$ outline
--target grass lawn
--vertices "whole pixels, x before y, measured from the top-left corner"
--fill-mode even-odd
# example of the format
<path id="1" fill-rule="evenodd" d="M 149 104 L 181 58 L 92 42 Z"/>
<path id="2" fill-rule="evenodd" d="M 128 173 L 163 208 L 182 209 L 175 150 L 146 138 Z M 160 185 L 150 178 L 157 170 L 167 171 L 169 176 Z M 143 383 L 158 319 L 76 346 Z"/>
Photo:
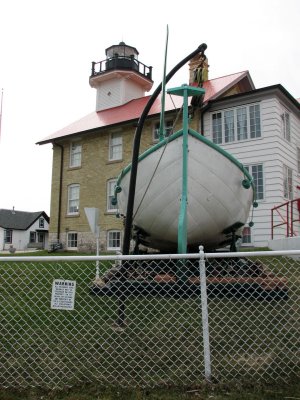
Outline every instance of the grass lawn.
<path id="1" fill-rule="evenodd" d="M 199 297 L 183 298 L 136 297 L 126 300 L 127 328 L 121 331 L 114 329 L 118 313 L 118 302 L 116 298 L 91 295 L 89 287 L 95 276 L 95 261 L 57 262 L 0 262 L 1 279 L 0 284 L 0 366 L 0 387 L 16 387 L 0 391 L 0 400 L 41 399 L 95 400 L 100 399 L 267 399 L 300 399 L 299 368 L 299 282 L 300 272 L 298 263 L 287 259 L 276 259 L 269 257 L 268 262 L 272 270 L 288 279 L 290 290 L 288 300 L 268 301 L 249 300 L 244 301 L 228 298 L 209 298 L 209 310 L 212 370 L 215 382 L 234 382 L 233 386 L 216 384 L 195 389 L 203 380 L 203 355 L 202 328 Z M 53 279 L 68 279 L 76 281 L 75 309 L 71 311 L 50 309 L 50 302 Z M 154 389 L 138 390 L 120 389 L 120 385 L 131 387 L 145 386 Z M 109 268 L 111 262 L 104 262 L 100 264 L 101 274 Z M 27 389 L 32 386 L 46 389 Z M 73 389 L 64 389 L 67 385 Z"/>
<path id="2" fill-rule="evenodd" d="M 254 387 L 250 385 L 246 385 L 243 387 L 219 385 L 211 385 L 213 386 L 204 385 L 200 388 L 166 388 L 147 390 L 138 389 L 132 390 L 128 390 L 112 387 L 107 388 L 95 385 L 87 385 L 75 387 L 71 389 L 58 391 L 59 390 L 47 391 L 39 389 L 30 389 L 21 391 L 13 390 L 0 390 L 0 400 L 194 400 L 276 400 L 296 400 L 300 398 L 300 380 L 283 385 L 261 386 Z"/>

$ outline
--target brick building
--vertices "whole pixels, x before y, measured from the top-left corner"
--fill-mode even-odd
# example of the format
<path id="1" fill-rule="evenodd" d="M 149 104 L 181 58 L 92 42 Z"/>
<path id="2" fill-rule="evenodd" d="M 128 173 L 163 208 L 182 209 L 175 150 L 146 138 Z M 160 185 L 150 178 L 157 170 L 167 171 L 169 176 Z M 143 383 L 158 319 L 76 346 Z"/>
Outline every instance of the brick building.
<path id="1" fill-rule="evenodd" d="M 94 248 L 95 239 L 91 231 L 84 211 L 84 207 L 95 207 L 100 209 L 100 250 L 109 252 L 121 249 L 123 229 L 123 220 L 116 217 L 118 211 L 111 201 L 116 178 L 124 167 L 130 163 L 133 137 L 138 119 L 149 97 L 146 93 L 152 89 L 152 68 L 138 61 L 138 50 L 122 42 L 106 49 L 106 59 L 98 63 L 92 63 L 92 72 L 90 78 L 90 86 L 96 89 L 96 111 L 42 140 L 38 144 L 53 143 L 53 162 L 49 238 L 49 242 L 60 241 L 66 249 L 84 251 Z M 191 127 L 224 147 L 249 168 L 259 192 L 259 210 L 253 218 L 255 224 L 253 228 L 246 226 L 244 241 L 248 244 L 261 247 L 268 244 L 270 229 L 270 209 L 274 205 L 296 196 L 296 188 L 299 184 L 300 146 L 300 104 L 280 85 L 259 89 L 255 89 L 248 70 L 223 77 L 205 81 L 203 86 L 206 91 L 201 107 L 192 110 Z M 152 107 L 143 132 L 141 143 L 141 152 L 153 145 L 157 141 L 160 113 L 160 98 Z M 166 126 L 171 131 L 180 128 L 181 122 L 177 112 L 181 109 L 180 98 L 166 96 Z M 190 82 L 192 74 L 196 60 L 191 60 L 190 65 Z M 275 150 L 277 157 L 273 157 Z"/>

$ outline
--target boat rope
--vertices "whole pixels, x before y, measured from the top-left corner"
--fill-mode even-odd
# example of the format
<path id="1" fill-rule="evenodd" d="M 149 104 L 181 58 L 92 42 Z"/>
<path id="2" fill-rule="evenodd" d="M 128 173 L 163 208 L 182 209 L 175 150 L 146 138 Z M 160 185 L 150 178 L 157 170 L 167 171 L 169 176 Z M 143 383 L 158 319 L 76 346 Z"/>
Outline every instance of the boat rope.
<path id="1" fill-rule="evenodd" d="M 164 154 L 167 144 L 169 140 L 169 138 L 167 138 L 167 140 L 163 148 L 163 150 L 160 156 L 155 168 L 151 177 L 149 181 L 145 191 L 139 204 L 136 210 L 136 211 L 133 216 L 133 220 L 134 220 L 142 204 L 150 186 L 153 180 L 160 163 L 161 160 Z"/>
<path id="2" fill-rule="evenodd" d="M 135 212 L 133 216 L 133 220 L 134 220 L 143 202 L 151 184 L 153 180 L 158 168 L 164 154 L 167 146 L 169 142 L 169 139 L 171 135 L 170 134 L 167 138 L 166 136 L 166 141 L 163 147 L 163 149 L 157 163 L 150 179 L 142 197 Z M 183 104 L 177 113 L 176 117 L 172 125 L 172 132 L 173 132 L 180 115 L 181 114 L 183 109 Z M 174 106 L 174 109 L 176 109 L 176 107 L 174 103 L 171 95 L 170 95 L 172 102 Z"/>
<path id="3" fill-rule="evenodd" d="M 172 126 L 172 132 L 173 132 L 176 125 L 180 116 L 182 113 L 183 107 L 183 103 L 182 105 L 178 112 L 177 113 L 177 114 Z M 169 96 L 171 100 L 175 110 L 176 110 L 176 106 L 174 102 L 171 94 L 169 94 Z"/>

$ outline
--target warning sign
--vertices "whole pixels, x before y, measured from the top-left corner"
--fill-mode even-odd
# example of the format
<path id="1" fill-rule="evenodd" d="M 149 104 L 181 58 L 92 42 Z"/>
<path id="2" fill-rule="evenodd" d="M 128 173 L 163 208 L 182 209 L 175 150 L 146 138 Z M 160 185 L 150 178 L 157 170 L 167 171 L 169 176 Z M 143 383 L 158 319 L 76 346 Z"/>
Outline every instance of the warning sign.
<path id="1" fill-rule="evenodd" d="M 58 279 L 54 279 L 52 288 L 51 307 L 52 309 L 69 310 L 73 310 L 74 308 L 75 299 L 76 281 Z"/>

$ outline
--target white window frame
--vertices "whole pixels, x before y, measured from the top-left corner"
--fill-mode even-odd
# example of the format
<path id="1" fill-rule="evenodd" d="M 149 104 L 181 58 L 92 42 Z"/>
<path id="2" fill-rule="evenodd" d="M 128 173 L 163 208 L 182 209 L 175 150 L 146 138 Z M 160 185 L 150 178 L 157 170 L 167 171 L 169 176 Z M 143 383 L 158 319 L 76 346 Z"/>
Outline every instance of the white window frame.
<path id="1" fill-rule="evenodd" d="M 114 178 L 107 181 L 106 189 L 107 197 L 107 212 L 110 213 L 115 213 L 119 210 L 118 209 L 117 205 L 113 205 L 112 203 L 112 199 L 114 196 L 114 189 L 117 182 L 117 179 Z"/>
<path id="2" fill-rule="evenodd" d="M 79 214 L 80 194 L 80 185 L 78 184 L 72 184 L 68 186 L 68 202 L 67 207 L 68 205 L 67 214 L 70 215 L 77 215 Z"/>
<path id="3" fill-rule="evenodd" d="M 261 118 L 260 103 L 255 103 L 257 104 L 253 104 L 249 105 L 249 131 L 250 139 L 254 139 L 259 138 L 262 136 L 262 125 Z M 259 126 L 259 130 L 258 132 L 258 128 Z"/>
<path id="4" fill-rule="evenodd" d="M 300 147 L 297 147 L 297 173 L 300 174 Z"/>
<path id="5" fill-rule="evenodd" d="M 30 231 L 29 242 L 32 243 L 36 243 L 36 231 Z"/>
<path id="6" fill-rule="evenodd" d="M 288 141 L 289 142 L 291 142 L 291 127 L 290 118 L 290 114 L 289 112 L 285 110 L 281 115 L 282 121 L 282 130 L 284 139 Z"/>
<path id="7" fill-rule="evenodd" d="M 12 244 L 13 240 L 13 230 L 11 229 L 5 229 L 4 232 L 4 243 L 7 244 Z"/>
<path id="8" fill-rule="evenodd" d="M 109 161 L 119 161 L 123 159 L 123 138 L 121 132 L 111 132 L 109 136 Z"/>
<path id="9" fill-rule="evenodd" d="M 211 131 L 212 141 L 217 144 L 224 144 L 243 141 L 246 140 L 254 140 L 262 136 L 261 121 L 260 103 L 250 104 L 216 111 L 211 113 Z"/>
<path id="10" fill-rule="evenodd" d="M 234 127 L 234 110 L 225 110 L 224 113 L 224 130 L 225 138 L 224 136 L 225 143 L 227 143 L 235 141 L 235 132 L 236 134 Z"/>
<path id="11" fill-rule="evenodd" d="M 292 168 L 288 167 L 287 165 L 283 165 L 283 197 L 289 200 L 293 200 L 293 172 Z"/>
<path id="12" fill-rule="evenodd" d="M 173 119 L 169 119 L 165 120 L 165 127 L 166 137 L 170 136 L 173 133 L 174 123 Z M 158 142 L 159 140 L 160 122 L 159 120 L 158 122 L 154 123 L 153 128 L 153 140 L 154 142 Z"/>
<path id="13" fill-rule="evenodd" d="M 67 233 L 67 249 L 72 250 L 77 250 L 78 248 L 78 233 L 76 232 L 71 232 L 71 231 Z M 76 242 L 76 246 L 70 245 L 71 244 L 75 244 Z M 71 237 L 72 236 L 74 237 Z"/>
<path id="14" fill-rule="evenodd" d="M 256 189 L 256 200 L 261 201 L 265 199 L 265 187 L 264 168 L 263 163 L 260 163 L 256 164 L 252 164 L 243 166 L 248 170 L 249 174 L 253 177 L 253 182 Z M 261 177 L 256 177 L 256 174 L 260 172 L 254 170 L 259 169 L 257 168 L 261 169 Z M 261 180 L 263 184 L 258 185 L 258 184 L 257 180 Z M 262 187 L 263 188 L 258 190 L 258 187 Z"/>
<path id="15" fill-rule="evenodd" d="M 212 141 L 217 144 L 221 144 L 223 140 L 222 139 L 223 136 L 222 131 L 223 131 L 222 126 L 223 115 L 222 112 L 221 113 L 220 111 L 212 113 L 211 123 L 212 121 Z"/>
<path id="16" fill-rule="evenodd" d="M 246 106 L 242 106 L 244 107 L 237 107 L 235 110 L 234 108 L 236 120 L 236 128 L 235 126 L 237 141 L 247 140 L 248 138 L 249 127 L 248 126 L 249 122 L 248 111 Z"/>
<path id="17" fill-rule="evenodd" d="M 107 232 L 107 250 L 111 250 L 116 251 L 121 250 L 122 239 L 122 235 L 120 230 L 110 230 L 108 231 Z M 117 241 L 119 245 L 117 246 L 111 246 L 110 243 Z M 113 237 L 111 238 L 112 235 L 116 235 L 120 236 L 116 238 Z"/>
<path id="18" fill-rule="evenodd" d="M 82 146 L 80 143 L 76 142 L 71 142 L 70 147 L 70 158 L 69 167 L 72 168 L 76 168 L 81 166 L 82 152 Z"/>

